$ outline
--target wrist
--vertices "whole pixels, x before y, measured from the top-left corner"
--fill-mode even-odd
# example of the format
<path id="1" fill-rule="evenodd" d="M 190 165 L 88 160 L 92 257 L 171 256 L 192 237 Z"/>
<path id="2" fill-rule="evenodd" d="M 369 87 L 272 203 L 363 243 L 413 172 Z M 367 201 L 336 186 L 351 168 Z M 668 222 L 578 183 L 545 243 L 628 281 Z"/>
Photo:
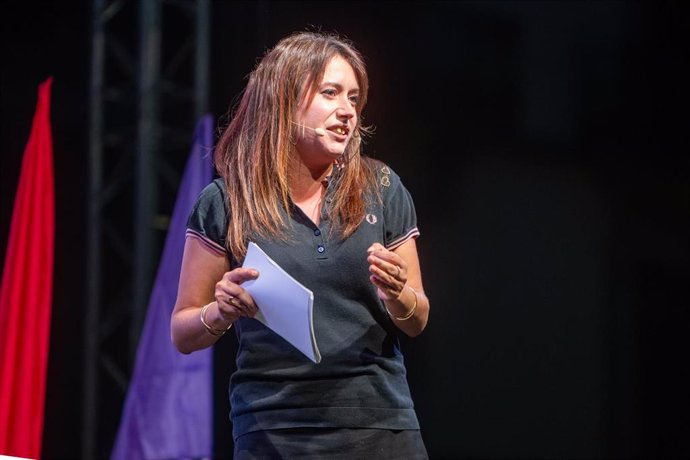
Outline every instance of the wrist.
<path id="1" fill-rule="evenodd" d="M 402 292 L 404 292 L 406 287 L 410 290 L 414 297 L 412 307 L 405 307 L 408 308 L 402 315 L 394 315 L 386 306 L 386 310 L 390 317 L 396 320 L 401 321 L 405 321 L 411 319 L 414 315 L 416 311 L 418 303 L 418 295 L 416 291 L 412 287 L 405 285 L 400 295 L 397 300 L 404 308 L 406 303 L 402 301 Z"/>
<path id="2" fill-rule="evenodd" d="M 209 334 L 218 337 L 224 335 L 231 327 L 233 323 L 224 318 L 215 301 L 203 306 L 200 312 L 200 322 Z M 210 315 L 208 311 L 214 303 L 216 306 L 216 314 L 214 320 L 210 320 Z"/>

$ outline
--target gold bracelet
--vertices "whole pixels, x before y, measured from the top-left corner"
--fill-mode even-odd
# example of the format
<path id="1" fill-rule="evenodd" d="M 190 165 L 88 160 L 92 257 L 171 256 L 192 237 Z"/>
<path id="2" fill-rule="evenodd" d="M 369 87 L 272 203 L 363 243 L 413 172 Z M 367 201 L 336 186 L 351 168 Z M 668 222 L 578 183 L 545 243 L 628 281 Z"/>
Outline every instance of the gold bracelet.
<path id="1" fill-rule="evenodd" d="M 231 327 L 232 323 L 225 329 L 221 330 L 215 329 L 205 322 L 205 314 L 211 303 L 203 306 L 200 312 L 200 320 L 202 324 L 210 335 L 214 336 L 219 337 L 225 334 Z"/>
<path id="2" fill-rule="evenodd" d="M 415 297 L 415 300 L 412 309 L 404 316 L 400 316 L 402 317 L 395 316 L 386 308 L 387 313 L 396 320 L 403 321 L 410 319 L 414 314 L 416 310 L 418 302 L 418 297 L 416 291 L 411 287 L 407 285 L 405 287 L 409 288 L 413 293 Z"/>

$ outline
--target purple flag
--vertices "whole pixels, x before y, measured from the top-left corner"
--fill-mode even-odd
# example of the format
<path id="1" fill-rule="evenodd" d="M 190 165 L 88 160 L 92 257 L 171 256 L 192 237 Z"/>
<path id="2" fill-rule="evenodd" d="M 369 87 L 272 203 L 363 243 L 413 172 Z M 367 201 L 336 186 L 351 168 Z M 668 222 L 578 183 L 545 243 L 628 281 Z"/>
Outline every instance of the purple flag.
<path id="1" fill-rule="evenodd" d="M 193 146 L 185 168 L 149 304 L 141 338 L 138 347 L 135 367 L 128 391 L 118 433 L 110 460 L 212 458 L 213 417 L 212 404 L 212 348 L 185 355 L 176 350 L 170 339 L 170 319 L 176 299 L 185 238 L 187 218 L 201 190 L 212 181 L 213 117 L 207 114 L 197 124 Z"/>

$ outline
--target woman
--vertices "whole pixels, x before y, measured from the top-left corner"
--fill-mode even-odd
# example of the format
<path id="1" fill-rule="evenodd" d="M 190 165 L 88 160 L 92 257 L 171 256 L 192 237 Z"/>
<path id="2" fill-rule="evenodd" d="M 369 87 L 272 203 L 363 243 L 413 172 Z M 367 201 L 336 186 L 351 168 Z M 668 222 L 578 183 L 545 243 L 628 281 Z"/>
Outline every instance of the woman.
<path id="1" fill-rule="evenodd" d="M 384 164 L 360 155 L 363 128 L 361 114 L 367 99 L 368 79 L 362 57 L 350 42 L 332 35 L 304 32 L 286 37 L 265 55 L 251 75 L 242 98 L 213 155 L 220 177 L 204 189 L 190 216 L 177 300 L 171 322 L 172 341 L 181 352 L 188 353 L 211 346 L 233 325 L 238 338 L 237 369 L 230 381 L 231 415 L 236 458 L 354 458 L 363 455 L 386 458 L 427 458 L 406 380 L 405 369 L 396 334 L 400 330 L 412 337 L 422 332 L 427 322 L 430 305 L 423 288 L 415 238 L 419 235 L 413 201 L 397 175 Z M 241 284 L 262 275 L 254 269 L 241 267 L 250 240 L 256 243 L 290 275 L 314 292 L 313 325 L 322 360 L 317 365 L 253 317 L 259 307 Z"/>

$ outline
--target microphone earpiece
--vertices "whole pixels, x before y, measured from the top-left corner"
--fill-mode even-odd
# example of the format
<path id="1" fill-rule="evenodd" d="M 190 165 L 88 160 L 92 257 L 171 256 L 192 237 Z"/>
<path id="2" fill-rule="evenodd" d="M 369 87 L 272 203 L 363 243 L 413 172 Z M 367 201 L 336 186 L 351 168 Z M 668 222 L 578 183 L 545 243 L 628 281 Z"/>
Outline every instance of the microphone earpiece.
<path id="1" fill-rule="evenodd" d="M 306 128 L 312 130 L 316 135 L 320 137 L 324 137 L 326 134 L 326 130 L 322 128 L 314 128 L 291 121 L 291 123 L 292 123 L 303 128 Z"/>

